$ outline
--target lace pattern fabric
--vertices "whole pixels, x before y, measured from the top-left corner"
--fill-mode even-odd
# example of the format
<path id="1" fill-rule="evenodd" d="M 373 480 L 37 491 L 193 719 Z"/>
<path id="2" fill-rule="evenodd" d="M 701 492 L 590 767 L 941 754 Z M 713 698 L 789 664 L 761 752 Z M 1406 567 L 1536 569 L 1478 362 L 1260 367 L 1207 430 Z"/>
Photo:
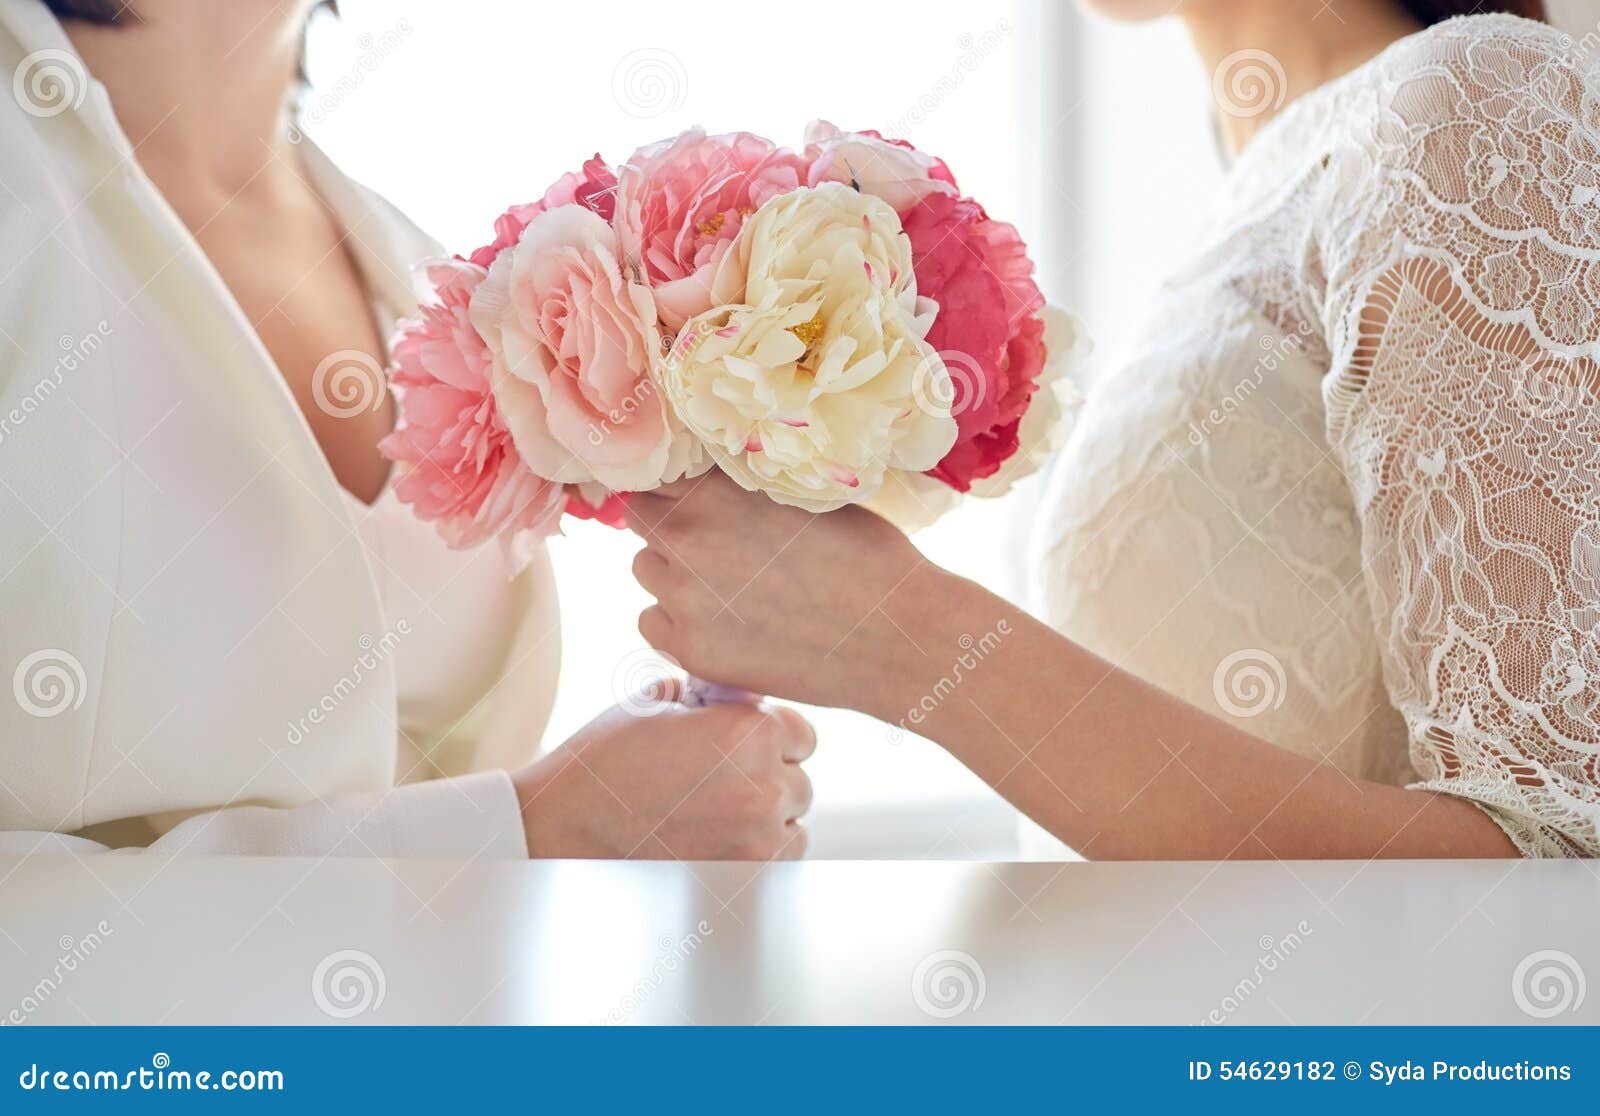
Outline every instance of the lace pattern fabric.
<path id="1" fill-rule="evenodd" d="M 1166 288 L 1152 318 L 1164 327 L 1130 366 L 1099 384 L 1051 483 L 1043 602 L 1053 623 L 1126 667 L 1286 748 L 1327 759 L 1349 773 L 1460 796 L 1483 807 L 1527 855 L 1600 855 L 1600 97 L 1575 46 L 1544 25 L 1509 17 L 1480 16 L 1451 21 L 1399 42 L 1371 63 L 1294 103 L 1249 146 L 1233 173 L 1228 202 L 1198 259 Z M 1254 677 L 1269 700 L 1242 702 L 1224 668 L 1251 653 L 1267 663 Z M 1197 566 L 1168 586 L 1174 562 Z"/>
<path id="2" fill-rule="evenodd" d="M 1600 582 L 1596 582 L 1600 511 L 1600 104 L 1585 59 L 1548 28 L 1518 20 L 1481 18 L 1454 22 L 1395 51 L 1384 70 L 1369 136 L 1348 136 L 1338 149 L 1339 175 L 1370 179 L 1366 202 L 1336 213 L 1325 236 L 1340 279 L 1327 292 L 1334 362 L 1325 387 L 1330 437 L 1346 469 L 1363 526 L 1363 560 L 1393 700 L 1405 717 L 1422 787 L 1468 797 L 1482 804 L 1527 854 L 1600 854 Z"/>

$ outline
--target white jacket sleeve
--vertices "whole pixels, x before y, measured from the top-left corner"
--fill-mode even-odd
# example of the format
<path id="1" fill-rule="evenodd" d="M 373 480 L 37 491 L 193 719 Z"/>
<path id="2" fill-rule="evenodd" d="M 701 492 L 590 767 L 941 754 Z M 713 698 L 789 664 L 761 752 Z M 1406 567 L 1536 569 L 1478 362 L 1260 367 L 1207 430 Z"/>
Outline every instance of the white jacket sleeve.
<path id="1" fill-rule="evenodd" d="M 369 856 L 390 858 L 519 859 L 527 855 L 517 798 L 508 775 L 498 770 L 401 786 L 383 793 L 341 795 L 295 808 L 241 806 L 201 813 L 185 820 L 146 847 L 117 851 L 177 855 Z M 108 851 L 105 845 L 79 837 L 45 831 L 0 831 L 0 853 L 29 854 L 36 852 L 98 853 Z"/>

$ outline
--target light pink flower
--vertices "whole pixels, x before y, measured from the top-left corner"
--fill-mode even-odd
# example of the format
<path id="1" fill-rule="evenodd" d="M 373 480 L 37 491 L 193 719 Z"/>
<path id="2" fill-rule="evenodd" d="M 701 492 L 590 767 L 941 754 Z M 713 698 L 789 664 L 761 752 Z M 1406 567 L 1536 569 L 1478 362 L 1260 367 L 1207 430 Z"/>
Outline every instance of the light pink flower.
<path id="1" fill-rule="evenodd" d="M 561 205 L 578 204 L 611 222 L 615 213 L 617 178 L 598 153 L 583 164 L 580 171 L 566 173 L 550 187 L 540 201 L 513 206 L 495 222 L 496 237 L 491 243 L 476 250 L 469 256 L 472 262 L 486 268 L 490 266 L 501 251 L 515 243 L 528 223 L 538 214 Z"/>
<path id="2" fill-rule="evenodd" d="M 564 499 L 562 488 L 529 472 L 519 457 L 490 390 L 490 354 L 468 319 L 469 298 L 487 273 L 470 262 L 457 259 L 429 261 L 419 268 L 419 276 L 432 288 L 433 298 L 422 306 L 420 319 L 405 325 L 394 343 L 391 377 L 401 407 L 399 427 L 379 445 L 384 454 L 403 466 L 393 485 L 398 498 L 412 507 L 420 519 L 434 522 L 439 535 L 453 548 L 470 547 L 498 535 L 512 554 L 556 531 Z"/>
<path id="3" fill-rule="evenodd" d="M 625 274 L 618 260 L 614 232 L 600 216 L 576 204 L 553 207 L 533 217 L 514 244 L 500 253 L 471 298 L 470 320 L 484 339 L 493 362 L 492 387 L 499 410 L 524 461 L 537 475 L 565 484 L 597 483 L 612 491 L 649 490 L 661 484 L 675 459 L 673 429 L 650 371 L 661 349 L 651 291 Z"/>
<path id="4" fill-rule="evenodd" d="M 827 121 L 817 120 L 807 126 L 804 155 L 807 186 L 829 181 L 853 184 L 863 192 L 883 199 L 901 215 L 930 194 L 956 194 L 955 179 L 942 160 L 919 151 L 906 141 L 885 139 L 876 131 L 844 132 Z"/>
<path id="5" fill-rule="evenodd" d="M 624 258 L 639 270 L 652 291 L 663 323 L 675 333 L 687 319 L 712 308 L 711 277 L 747 217 L 771 197 L 791 191 L 802 184 L 803 166 L 797 155 L 749 132 L 710 136 L 694 128 L 673 139 L 640 149 L 618 169 L 617 232 Z"/>

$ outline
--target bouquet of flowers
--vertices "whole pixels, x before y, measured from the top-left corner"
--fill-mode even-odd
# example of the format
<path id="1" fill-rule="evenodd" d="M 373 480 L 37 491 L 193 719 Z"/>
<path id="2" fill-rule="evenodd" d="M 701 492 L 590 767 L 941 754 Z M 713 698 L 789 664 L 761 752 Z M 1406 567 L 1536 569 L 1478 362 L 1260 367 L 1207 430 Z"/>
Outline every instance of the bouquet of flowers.
<path id="1" fill-rule="evenodd" d="M 529 204 L 514 206 L 495 222 L 495 239 L 468 256 L 421 263 L 422 311 L 395 339 L 391 375 L 402 419 L 382 449 L 400 465 L 395 492 L 456 548 L 499 539 L 516 570 L 565 513 L 619 525 L 626 496 L 719 467 L 742 486 L 814 512 L 861 503 L 908 530 L 930 523 L 966 493 L 993 497 L 1036 468 L 1053 449 L 1071 396 L 1065 373 L 1088 347 L 1076 320 L 1044 303 L 1018 232 L 960 193 L 947 165 L 903 142 L 816 122 L 799 153 L 747 132 L 713 136 L 696 129 L 641 149 L 614 170 L 597 155 Z"/>

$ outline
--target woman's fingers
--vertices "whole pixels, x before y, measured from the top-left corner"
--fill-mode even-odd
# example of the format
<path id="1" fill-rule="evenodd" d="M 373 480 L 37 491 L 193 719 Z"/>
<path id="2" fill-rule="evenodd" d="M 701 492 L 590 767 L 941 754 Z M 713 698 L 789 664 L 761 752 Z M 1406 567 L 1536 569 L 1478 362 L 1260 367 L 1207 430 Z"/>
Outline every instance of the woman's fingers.
<path id="1" fill-rule="evenodd" d="M 810 778 L 799 764 L 786 764 L 782 775 L 785 801 L 784 820 L 791 823 L 808 813 L 814 799 L 814 790 Z"/>
<path id="2" fill-rule="evenodd" d="M 814 727 L 803 715 L 788 707 L 775 706 L 772 713 L 781 729 L 781 752 L 784 763 L 799 764 L 810 758 L 816 749 L 817 739 Z"/>
<path id="3" fill-rule="evenodd" d="M 681 531 L 698 531 L 708 523 L 719 526 L 733 522 L 758 494 L 750 493 L 717 469 L 695 478 L 681 480 L 650 491 L 631 495 L 625 508 L 628 525 L 637 532 L 648 537 L 670 526 Z M 771 514 L 793 514 L 793 508 Z M 765 496 L 759 496 L 764 506 L 771 503 Z"/>
<path id="4" fill-rule="evenodd" d="M 664 594 L 668 586 L 671 566 L 667 558 L 653 549 L 646 547 L 638 552 L 633 560 L 632 569 L 633 576 L 646 591 L 659 600 Z"/>
<path id="5" fill-rule="evenodd" d="M 808 831 L 804 825 L 796 821 L 791 821 L 786 825 L 780 848 L 774 859 L 790 861 L 803 859 L 807 852 L 809 840 Z"/>
<path id="6" fill-rule="evenodd" d="M 672 640 L 673 626 L 670 618 L 662 606 L 658 604 L 650 607 L 640 614 L 638 628 L 641 636 L 656 650 L 664 650 Z"/>
<path id="7" fill-rule="evenodd" d="M 684 679 L 675 673 L 653 679 L 647 684 L 646 698 L 664 704 L 676 704 L 682 701 L 685 689 Z"/>

